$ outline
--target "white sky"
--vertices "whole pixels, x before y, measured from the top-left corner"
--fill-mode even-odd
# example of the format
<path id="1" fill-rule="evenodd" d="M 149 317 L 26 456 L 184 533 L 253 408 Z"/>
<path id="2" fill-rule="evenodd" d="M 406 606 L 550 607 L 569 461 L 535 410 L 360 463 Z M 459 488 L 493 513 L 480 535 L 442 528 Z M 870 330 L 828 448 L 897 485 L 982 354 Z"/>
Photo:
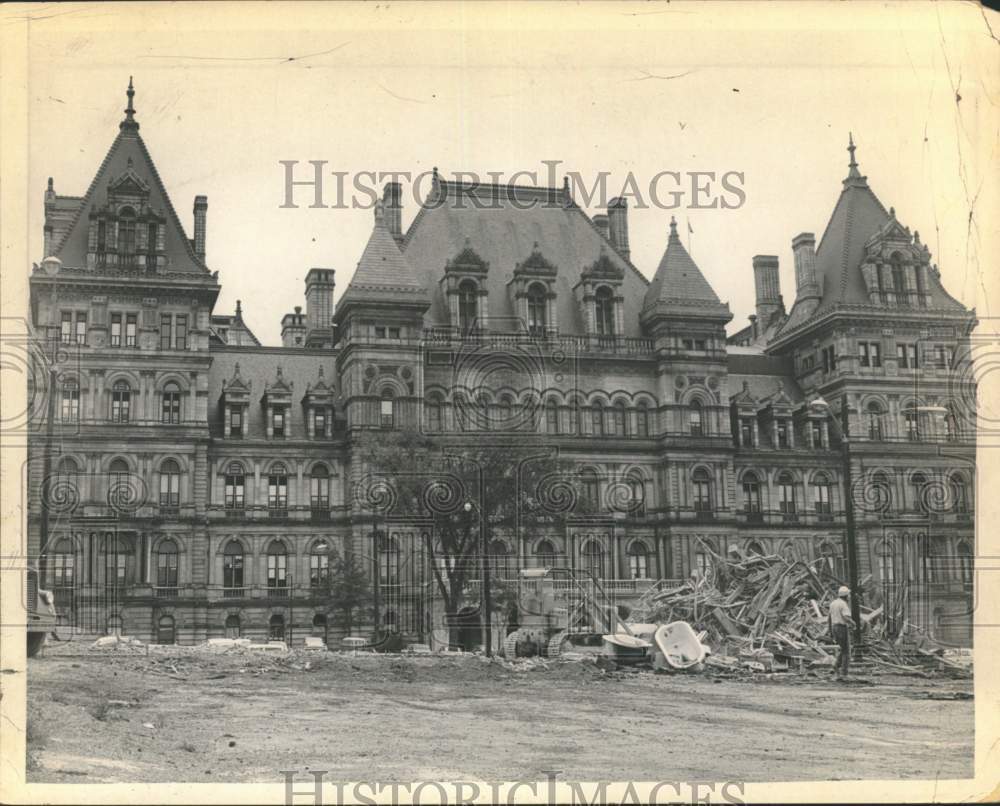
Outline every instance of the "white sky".
<path id="1" fill-rule="evenodd" d="M 346 287 L 371 229 L 371 211 L 308 209 L 302 192 L 299 210 L 283 209 L 283 160 L 328 160 L 330 171 L 513 171 L 545 169 L 540 161 L 556 159 L 587 178 L 604 169 L 620 183 L 631 170 L 644 185 L 658 171 L 743 171 L 746 202 L 740 210 L 675 210 L 683 234 L 690 221 L 692 255 L 741 327 L 753 307 L 752 255 L 778 254 L 786 306 L 795 300 L 790 241 L 800 231 L 822 233 L 847 171 L 847 133 L 853 130 L 860 166 L 880 200 L 927 243 L 951 294 L 987 315 L 982 283 L 997 248 L 997 47 L 976 4 L 850 4 L 698 5 L 677 2 L 532 8 L 511 4 L 321 6 L 245 5 L 226 15 L 221 7 L 37 6 L 29 29 L 30 237 L 32 260 L 41 260 L 43 190 L 50 174 L 59 193 L 83 195 L 118 130 L 129 74 L 134 75 L 140 129 L 189 236 L 193 196 L 208 195 L 208 261 L 223 283 L 216 312 L 229 313 L 241 297 L 246 319 L 264 343 L 279 343 L 280 316 L 304 302 L 303 279 L 311 265 L 337 269 L 337 296 Z M 665 247 L 670 211 L 631 209 L 632 262 L 651 277 Z M 405 196 L 404 228 L 416 212 L 412 196 Z"/>

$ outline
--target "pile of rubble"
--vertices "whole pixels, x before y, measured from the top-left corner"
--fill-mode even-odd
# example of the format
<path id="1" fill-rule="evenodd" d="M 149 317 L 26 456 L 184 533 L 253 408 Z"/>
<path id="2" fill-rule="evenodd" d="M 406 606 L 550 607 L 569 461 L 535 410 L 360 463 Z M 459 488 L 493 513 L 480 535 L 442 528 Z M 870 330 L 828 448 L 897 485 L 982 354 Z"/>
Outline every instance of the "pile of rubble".
<path id="1" fill-rule="evenodd" d="M 714 652 L 706 660 L 706 666 L 720 673 L 790 671 L 801 671 L 834 665 L 837 648 L 830 634 L 827 613 L 841 581 L 832 576 L 821 563 L 810 565 L 778 556 L 742 555 L 732 551 L 728 557 L 713 555 L 713 579 L 695 576 L 678 586 L 649 593 L 630 614 L 630 623 L 688 621 L 696 631 L 705 631 L 704 641 Z M 971 675 L 971 654 L 945 649 L 906 621 L 897 636 L 889 638 L 878 589 L 867 576 L 861 583 L 862 601 L 879 606 L 860 608 L 864 639 L 862 671 L 923 674 L 943 672 L 958 677 Z"/>

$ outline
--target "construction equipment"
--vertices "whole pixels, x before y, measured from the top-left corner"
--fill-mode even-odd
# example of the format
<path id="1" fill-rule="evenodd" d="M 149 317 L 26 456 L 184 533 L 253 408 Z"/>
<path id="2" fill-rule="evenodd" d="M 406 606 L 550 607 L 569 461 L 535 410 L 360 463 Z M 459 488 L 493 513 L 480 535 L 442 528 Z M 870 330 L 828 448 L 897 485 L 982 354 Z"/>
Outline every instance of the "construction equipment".
<path id="1" fill-rule="evenodd" d="M 53 593 L 38 587 L 38 570 L 29 567 L 27 571 L 27 589 L 26 604 L 27 626 L 27 646 L 26 651 L 28 657 L 35 657 L 43 646 L 49 633 L 56 627 L 57 619 Z"/>
<path id="2" fill-rule="evenodd" d="M 518 628 L 507 636 L 504 643 L 504 654 L 509 659 L 539 655 L 552 658 L 569 651 L 600 655 L 607 651 L 605 636 L 612 634 L 634 636 L 593 576 L 568 568 L 521 569 L 517 582 L 517 602 Z"/>

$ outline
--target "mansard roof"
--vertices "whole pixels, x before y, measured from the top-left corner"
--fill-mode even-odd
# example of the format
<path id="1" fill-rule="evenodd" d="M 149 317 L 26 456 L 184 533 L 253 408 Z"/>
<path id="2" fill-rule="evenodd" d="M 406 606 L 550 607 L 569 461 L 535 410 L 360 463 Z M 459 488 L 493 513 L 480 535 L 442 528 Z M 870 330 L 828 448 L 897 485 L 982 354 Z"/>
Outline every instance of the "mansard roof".
<path id="1" fill-rule="evenodd" d="M 76 207 L 73 219 L 60 233 L 54 232 L 53 255 L 59 258 L 65 267 L 86 268 L 89 242 L 89 214 L 107 203 L 108 188 L 121 181 L 138 181 L 148 186 L 149 197 L 148 204 L 167 219 L 165 241 L 168 273 L 190 273 L 210 275 L 206 265 L 197 257 L 178 217 L 146 146 L 138 132 L 139 125 L 134 119 L 135 111 L 132 107 L 132 89 L 130 80 L 129 105 L 119 130 L 85 195 Z M 72 197 L 57 197 L 61 208 L 72 205 Z"/>
<path id="2" fill-rule="evenodd" d="M 546 261 L 556 267 L 553 287 L 560 332 L 576 336 L 587 333 L 582 307 L 573 292 L 584 269 L 599 260 L 603 246 L 612 265 L 623 274 L 624 336 L 640 336 L 639 315 L 642 298 L 649 281 L 603 237 L 586 213 L 575 204 L 565 188 L 494 184 L 465 185 L 438 178 L 429 197 L 418 211 L 403 240 L 403 253 L 430 297 L 430 307 L 425 317 L 429 325 L 449 324 L 448 305 L 440 283 L 447 262 L 469 245 L 490 268 L 481 281 L 486 289 L 486 316 L 494 321 L 509 322 L 518 316 L 508 285 L 518 264 L 530 259 L 536 241 Z"/>

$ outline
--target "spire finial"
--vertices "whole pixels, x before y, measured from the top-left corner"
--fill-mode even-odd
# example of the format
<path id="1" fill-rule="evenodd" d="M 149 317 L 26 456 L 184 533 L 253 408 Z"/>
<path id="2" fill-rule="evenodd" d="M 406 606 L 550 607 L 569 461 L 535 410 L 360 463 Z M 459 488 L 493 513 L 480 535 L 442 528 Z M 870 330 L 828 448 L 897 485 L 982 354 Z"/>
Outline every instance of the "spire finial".
<path id="1" fill-rule="evenodd" d="M 237 298 L 236 304 L 235 315 L 237 319 L 241 318 L 242 314 L 241 300 Z"/>
<path id="2" fill-rule="evenodd" d="M 677 225 L 675 217 L 672 214 L 670 222 L 670 238 L 675 238 L 679 237 L 677 231 Z"/>
<path id="3" fill-rule="evenodd" d="M 135 92 L 133 84 L 132 76 L 130 76 L 129 84 L 127 90 L 127 96 L 128 100 L 127 107 L 124 111 L 126 116 L 119 126 L 121 130 L 137 131 L 140 128 L 138 122 L 134 120 L 135 111 L 133 103 Z"/>
<path id="4" fill-rule="evenodd" d="M 862 178 L 858 168 L 858 164 L 855 155 L 856 147 L 853 140 L 853 134 L 849 131 L 849 144 L 847 149 L 850 153 L 849 170 L 848 178 Z"/>

